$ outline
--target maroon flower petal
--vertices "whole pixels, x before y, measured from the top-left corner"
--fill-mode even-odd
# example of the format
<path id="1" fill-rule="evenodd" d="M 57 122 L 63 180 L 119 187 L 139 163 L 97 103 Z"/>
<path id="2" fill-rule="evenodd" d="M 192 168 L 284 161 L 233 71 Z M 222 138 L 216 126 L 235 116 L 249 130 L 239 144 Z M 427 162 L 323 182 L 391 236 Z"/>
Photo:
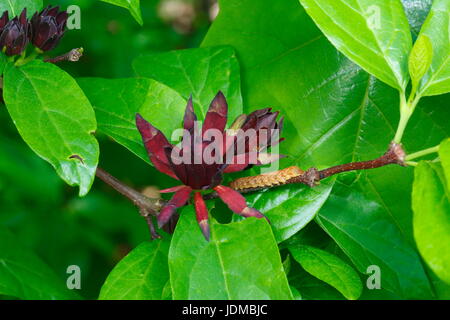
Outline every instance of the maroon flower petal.
<path id="1" fill-rule="evenodd" d="M 230 164 L 225 168 L 223 172 L 226 173 L 231 173 L 238 172 L 242 171 L 248 167 L 248 164 Z"/>
<path id="2" fill-rule="evenodd" d="M 214 188 L 214 189 L 225 204 L 235 213 L 240 215 L 244 217 L 248 217 L 265 218 L 263 214 L 257 210 L 253 208 L 248 207 L 245 198 L 238 192 L 228 187 L 221 185 Z"/>
<path id="3" fill-rule="evenodd" d="M 259 121 L 256 129 L 263 129 L 265 128 L 271 130 L 269 129 L 274 129 L 276 125 L 276 118 L 278 117 L 279 113 L 280 112 L 274 112 L 264 117 Z"/>
<path id="4" fill-rule="evenodd" d="M 163 162 L 156 157 L 155 156 L 151 156 L 150 159 L 156 169 L 161 172 L 177 180 L 180 180 L 177 175 L 173 172 L 172 167 Z"/>
<path id="5" fill-rule="evenodd" d="M 173 177 L 175 176 L 167 159 L 165 148 L 172 148 L 172 145 L 168 141 L 162 132 L 157 129 L 144 119 L 140 114 L 136 114 L 136 124 L 139 131 L 141 135 L 146 149 L 149 156 L 150 160 L 158 170 Z"/>
<path id="6" fill-rule="evenodd" d="M 28 9 L 24 8 L 21 13 L 19 18 L 19 22 L 25 27 L 28 26 L 27 15 L 27 10 Z"/>
<path id="7" fill-rule="evenodd" d="M 176 209 L 186 204 L 189 199 L 190 194 L 192 190 L 190 187 L 185 186 L 185 187 L 180 189 L 174 194 L 172 198 L 162 209 L 157 217 L 158 225 L 160 228 L 167 223 L 176 211 Z"/>
<path id="8" fill-rule="evenodd" d="M 161 193 L 172 193 L 176 192 L 185 187 L 187 186 L 184 185 L 181 185 L 177 186 L 165 189 L 158 191 Z"/>
<path id="9" fill-rule="evenodd" d="M 223 133 L 227 122 L 228 106 L 227 102 L 225 97 L 220 90 L 211 103 L 207 112 L 203 126 L 203 134 L 210 129 L 216 129 Z"/>
<path id="10" fill-rule="evenodd" d="M 184 117 L 183 125 L 185 130 L 192 131 L 194 127 L 195 121 L 197 121 L 197 118 L 193 108 L 193 105 L 192 96 L 191 96 L 188 101 Z"/>
<path id="11" fill-rule="evenodd" d="M 210 237 L 210 229 L 208 219 L 208 211 L 205 203 L 200 192 L 196 192 L 194 195 L 194 202 L 196 213 L 196 217 L 199 224 L 201 230 L 206 240 L 209 241 Z"/>
<path id="12" fill-rule="evenodd" d="M 186 165 L 183 163 L 175 164 L 172 158 L 172 152 L 173 148 L 171 147 L 166 147 L 163 149 L 166 155 L 167 160 L 168 158 L 169 165 L 172 171 L 176 175 L 177 179 L 178 179 L 186 185 L 190 185 L 188 183 L 188 176 L 189 174 L 187 170 L 188 165 Z"/>

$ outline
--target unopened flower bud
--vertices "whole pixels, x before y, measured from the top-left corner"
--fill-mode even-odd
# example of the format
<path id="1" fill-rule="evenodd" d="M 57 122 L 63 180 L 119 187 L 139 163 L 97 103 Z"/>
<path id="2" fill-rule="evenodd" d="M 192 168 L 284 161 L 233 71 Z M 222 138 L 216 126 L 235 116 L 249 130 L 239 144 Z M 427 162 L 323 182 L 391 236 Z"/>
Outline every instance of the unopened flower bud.
<path id="1" fill-rule="evenodd" d="M 21 14 L 20 17 L 16 17 L 6 23 L 4 27 L 1 31 L 0 40 L 0 46 L 5 53 L 9 56 L 19 55 L 25 50 L 29 40 L 28 39 L 29 23 L 26 16 L 26 9 L 24 9 Z M 4 13 L 0 21 L 0 25 L 8 20 L 8 16 Z"/>
<path id="2" fill-rule="evenodd" d="M 49 51 L 55 48 L 64 34 L 68 16 L 67 11 L 59 11 L 59 7 L 53 7 L 49 6 L 40 12 L 41 13 L 36 12 L 31 19 L 31 41 L 36 47 L 43 51 Z"/>

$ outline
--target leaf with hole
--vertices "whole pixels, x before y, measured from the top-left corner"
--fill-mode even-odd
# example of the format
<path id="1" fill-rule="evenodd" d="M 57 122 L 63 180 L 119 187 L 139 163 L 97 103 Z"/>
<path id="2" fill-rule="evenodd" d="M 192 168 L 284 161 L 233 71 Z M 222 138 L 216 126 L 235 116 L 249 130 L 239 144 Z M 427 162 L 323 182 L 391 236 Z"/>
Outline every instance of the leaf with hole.
<path id="1" fill-rule="evenodd" d="M 99 146 L 94 136 L 97 126 L 94 112 L 90 103 L 74 79 L 68 74 L 54 65 L 36 60 L 21 67 L 9 66 L 6 70 L 4 76 L 4 100 L 9 113 L 23 139 L 38 155 L 49 162 L 56 170 L 63 180 L 72 186 L 80 186 L 80 196 L 87 194 L 94 180 L 99 156 Z"/>

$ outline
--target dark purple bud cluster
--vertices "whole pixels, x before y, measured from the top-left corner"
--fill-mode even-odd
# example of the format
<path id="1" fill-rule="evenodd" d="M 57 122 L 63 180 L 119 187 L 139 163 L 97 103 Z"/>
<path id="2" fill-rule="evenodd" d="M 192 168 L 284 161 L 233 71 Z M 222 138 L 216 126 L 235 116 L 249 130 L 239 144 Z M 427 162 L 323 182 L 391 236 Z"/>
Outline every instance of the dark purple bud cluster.
<path id="1" fill-rule="evenodd" d="M 28 44 L 31 43 L 37 48 L 42 51 L 49 51 L 55 48 L 64 34 L 68 16 L 67 11 L 60 11 L 58 7 L 53 7 L 49 6 L 40 12 L 36 12 L 30 20 L 27 19 L 27 13 L 26 8 L 21 12 L 20 16 L 9 19 L 8 11 L 5 11 L 0 18 L 0 49 L 8 56 L 13 56 L 22 54 L 26 49 Z"/>

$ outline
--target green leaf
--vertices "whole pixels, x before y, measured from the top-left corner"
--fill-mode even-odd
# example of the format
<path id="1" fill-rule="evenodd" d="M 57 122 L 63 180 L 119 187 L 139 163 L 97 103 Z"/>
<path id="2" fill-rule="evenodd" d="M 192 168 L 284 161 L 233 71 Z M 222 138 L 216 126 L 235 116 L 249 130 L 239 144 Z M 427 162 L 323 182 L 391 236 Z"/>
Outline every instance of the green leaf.
<path id="1" fill-rule="evenodd" d="M 450 2 L 447 0 L 434 0 L 430 13 L 421 30 L 420 35 L 425 35 L 430 39 L 433 49 L 433 57 L 431 66 L 425 76 L 420 83 L 417 94 L 421 96 L 439 95 L 450 92 Z"/>
<path id="2" fill-rule="evenodd" d="M 121 260 L 116 267 L 112 270 L 101 289 L 99 299 L 104 300 L 162 300 L 164 289 L 169 280 L 168 260 L 168 256 L 170 240 L 166 239 L 142 243 Z"/>
<path id="3" fill-rule="evenodd" d="M 54 65 L 36 60 L 19 68 L 11 66 L 5 71 L 4 80 L 4 99 L 8 110 L 20 134 L 27 144 L 41 157 L 51 163 L 63 180 L 72 186 L 79 185 L 81 197 L 88 192 L 94 179 L 99 155 L 99 148 L 96 139 L 92 136 L 96 129 L 96 122 L 93 110 L 89 102 L 73 78 L 65 72 Z"/>
<path id="4" fill-rule="evenodd" d="M 19 16 L 23 9 L 27 7 L 27 15 L 28 17 L 32 16 L 35 12 L 40 10 L 43 5 L 43 0 L 0 0 L 0 14 L 7 10 L 9 13 L 9 17 L 12 18 Z"/>
<path id="5" fill-rule="evenodd" d="M 358 299 L 362 292 L 362 285 L 361 280 L 357 272 L 349 265 L 334 255 L 326 251 L 309 246 L 302 245 L 300 246 L 292 246 L 288 248 L 294 258 L 308 273 L 329 284 L 335 288 L 347 298 L 353 300 Z"/>
<path id="6" fill-rule="evenodd" d="M 228 122 L 229 124 L 238 116 L 242 113 L 242 101 L 240 83 L 240 73 L 239 64 L 233 49 L 229 47 L 215 47 L 213 48 L 204 48 L 172 51 L 165 53 L 152 54 L 139 57 L 134 61 L 133 66 L 136 74 L 140 76 L 154 79 L 174 89 L 187 100 L 192 94 L 195 109 L 200 120 L 204 119 L 207 110 L 212 100 L 219 90 L 223 92 L 227 99 L 229 106 Z"/>
<path id="7" fill-rule="evenodd" d="M 292 295 L 289 287 L 275 240 L 268 223 L 263 219 L 248 218 L 242 221 L 224 225 L 211 221 L 211 239 L 208 243 L 203 237 L 196 221 L 192 206 L 185 208 L 182 212 L 173 237 L 169 254 L 169 266 L 174 299 L 292 299 Z"/>
<path id="8" fill-rule="evenodd" d="M 100 0 L 107 3 L 108 3 L 128 9 L 133 17 L 141 26 L 143 25 L 143 21 L 140 6 L 140 0 Z"/>
<path id="9" fill-rule="evenodd" d="M 400 0 L 343 0 L 339 1 L 331 0 L 300 0 L 307 12 L 331 42 L 349 58 L 368 72 L 389 85 L 404 92 L 409 81 L 407 64 L 408 56 L 412 46 L 412 39 L 408 22 Z"/>
<path id="10" fill-rule="evenodd" d="M 343 300 L 345 299 L 342 294 L 333 287 L 326 283 L 313 276 L 304 270 L 297 261 L 293 260 L 292 265 L 292 270 L 290 273 L 288 278 L 290 285 L 299 291 L 303 300 Z"/>
<path id="11" fill-rule="evenodd" d="M 135 125 L 135 115 L 139 112 L 147 120 L 162 131 L 169 140 L 174 130 L 180 128 L 187 102 L 174 90 L 158 82 L 150 79 L 122 79 L 82 78 L 77 80 L 83 90 L 93 106 L 96 112 L 99 130 L 112 138 L 148 163 L 150 163 L 140 135 Z"/>
<path id="12" fill-rule="evenodd" d="M 410 54 L 409 61 L 409 70 L 413 86 L 413 87 L 417 87 L 419 82 L 426 73 L 430 67 L 432 62 L 433 53 L 433 49 L 430 40 L 427 36 L 422 34 L 418 38 Z"/>
<path id="13" fill-rule="evenodd" d="M 450 189 L 450 138 L 445 139 L 440 145 L 439 150 L 439 155 L 446 179 L 447 183 L 447 187 L 449 191 Z"/>
<path id="14" fill-rule="evenodd" d="M 426 262 L 436 275 L 448 284 L 450 284 L 450 205 L 449 196 L 444 175 L 441 167 L 421 161 L 415 170 L 415 175 L 412 199 L 412 203 L 414 214 L 414 235 L 419 251 Z"/>
<path id="15" fill-rule="evenodd" d="M 37 299 L 41 300 L 70 299 L 78 299 L 79 297 L 72 291 L 67 288 L 63 280 L 58 278 L 54 272 L 38 257 L 32 252 L 21 244 L 19 239 L 5 228 L 0 228 L 0 295 L 6 295 L 22 299 Z"/>
<path id="16" fill-rule="evenodd" d="M 314 188 L 296 185 L 292 185 L 268 190 L 250 195 L 246 197 L 248 205 L 264 213 L 269 219 L 277 242 L 281 242 L 289 238 L 307 225 L 311 221 L 312 221 L 330 194 L 334 181 L 331 179 Z"/>
<path id="17" fill-rule="evenodd" d="M 319 224 L 336 242 L 351 260 L 360 272 L 366 274 L 368 266 L 377 265 L 381 270 L 381 278 L 382 288 L 395 294 L 398 298 L 407 299 L 424 299 L 432 297 L 431 289 L 418 255 L 411 245 L 405 241 L 399 229 L 383 213 L 383 208 L 376 202 L 372 201 L 362 194 L 357 185 L 350 187 L 342 185 L 336 185 L 333 193 L 320 212 L 316 219 Z"/>

